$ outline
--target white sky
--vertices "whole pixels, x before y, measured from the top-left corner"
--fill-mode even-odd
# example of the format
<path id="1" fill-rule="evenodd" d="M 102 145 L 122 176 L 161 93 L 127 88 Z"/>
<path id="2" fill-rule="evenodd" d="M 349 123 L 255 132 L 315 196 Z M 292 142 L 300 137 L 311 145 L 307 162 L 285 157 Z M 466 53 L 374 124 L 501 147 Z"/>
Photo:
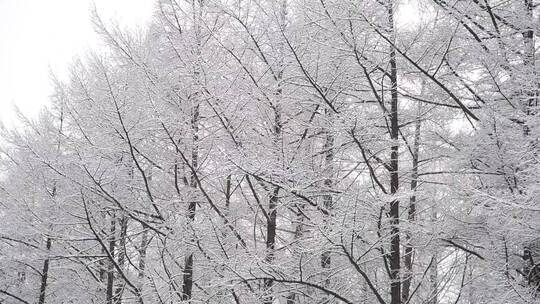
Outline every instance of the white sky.
<path id="1" fill-rule="evenodd" d="M 36 115 L 41 107 L 47 103 L 52 90 L 50 78 L 50 70 L 61 78 L 65 75 L 69 63 L 78 55 L 83 55 L 87 48 L 99 48 L 100 40 L 94 32 L 90 19 L 90 9 L 94 2 L 104 23 L 115 18 L 122 26 L 131 27 L 143 26 L 152 16 L 154 5 L 154 0 L 0 0 L 0 120 L 10 126 L 15 120 L 14 104 L 20 108 L 23 113 L 30 116 Z"/>

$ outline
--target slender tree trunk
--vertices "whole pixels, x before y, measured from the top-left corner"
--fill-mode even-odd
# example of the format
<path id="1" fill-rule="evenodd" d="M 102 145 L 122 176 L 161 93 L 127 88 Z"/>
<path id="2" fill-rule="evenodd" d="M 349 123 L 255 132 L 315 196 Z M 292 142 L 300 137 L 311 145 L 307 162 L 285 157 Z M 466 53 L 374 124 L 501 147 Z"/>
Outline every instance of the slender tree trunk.
<path id="1" fill-rule="evenodd" d="M 183 291 L 183 300 L 188 300 L 192 298 L 193 275 L 193 253 L 191 252 L 186 255 L 184 266 L 184 271 L 182 293 Z M 199 137 L 198 133 L 199 125 L 198 127 L 199 119 L 199 109 L 198 100 L 197 103 L 194 107 L 193 111 L 191 124 L 193 136 L 193 142 L 191 160 L 191 164 L 194 170 L 197 170 L 198 166 L 198 147 L 197 145 Z M 188 222 L 192 225 L 194 224 L 196 212 L 197 202 L 194 200 L 190 202 L 188 209 Z M 197 173 L 191 172 L 190 186 L 195 192 L 197 185 L 195 174 Z"/>
<path id="2" fill-rule="evenodd" d="M 390 45 L 390 63 L 391 101 L 390 124 L 390 137 L 392 142 L 390 159 L 390 187 L 392 195 L 396 195 L 399 188 L 399 173 L 398 169 L 399 157 L 399 146 L 398 142 L 399 138 L 398 103 L 398 94 L 397 90 L 398 80 L 397 71 L 396 52 L 394 47 Z M 399 203 L 399 199 L 394 199 L 390 204 L 390 210 L 389 214 L 390 218 L 391 228 L 390 251 L 389 256 L 391 286 L 390 290 L 391 298 L 390 304 L 401 304 L 401 282 L 400 273 L 401 269 L 400 252 Z M 395 46 L 395 37 L 393 7 L 393 1 L 390 0 L 387 4 L 387 11 L 389 27 L 392 42 Z"/>
<path id="3" fill-rule="evenodd" d="M 201 36 L 202 18 L 203 0 L 193 1 L 193 18 L 196 43 L 195 50 L 196 55 L 195 70 L 193 78 L 197 88 L 193 94 L 192 103 L 191 124 L 192 138 L 191 165 L 193 169 L 190 179 L 190 187 L 196 192 L 197 186 L 195 172 L 198 168 L 198 153 L 200 106 L 200 100 L 202 92 L 201 68 Z M 184 270 L 182 290 L 183 300 L 188 300 L 192 298 L 194 263 L 194 259 L 193 252 L 189 252 L 185 258 L 184 265 Z M 189 203 L 188 212 L 188 223 L 192 226 L 195 220 L 197 202 L 194 200 Z"/>
<path id="4" fill-rule="evenodd" d="M 432 265 L 430 271 L 430 278 L 429 276 L 430 284 L 430 289 L 431 296 L 429 302 L 429 304 L 438 304 L 438 296 L 439 290 L 438 283 L 439 285 L 438 278 L 438 266 L 439 260 L 437 251 L 436 250 L 433 254 L 433 260 Z M 432 206 L 432 210 L 431 219 L 432 223 L 435 223 L 437 219 L 437 210 L 435 206 Z"/>
<path id="5" fill-rule="evenodd" d="M 266 251 L 265 262 L 268 264 L 273 264 L 275 257 L 275 252 L 274 254 L 275 247 L 277 223 L 277 209 L 278 203 L 279 187 L 275 186 L 270 196 L 267 215 L 268 214 L 266 226 L 267 230 L 266 233 Z M 282 130 L 281 119 L 281 109 L 279 103 L 279 97 L 281 94 L 281 88 L 278 88 L 276 95 L 278 100 L 278 104 L 275 104 L 274 113 L 274 126 L 273 131 L 275 147 L 279 147 L 281 143 L 281 134 Z M 274 300 L 272 289 L 274 282 L 272 279 L 264 279 L 264 289 L 265 295 L 263 301 L 264 304 L 272 304 Z M 278 156 L 277 159 L 282 159 L 277 151 Z"/>
<path id="6" fill-rule="evenodd" d="M 331 129 L 332 119 L 330 110 L 326 108 L 325 115 L 328 120 L 325 130 L 325 142 L 323 147 L 325 156 L 325 173 L 328 177 L 324 181 L 325 190 L 330 193 L 323 195 L 323 207 L 330 213 L 324 218 L 325 224 L 326 227 L 331 220 L 331 211 L 333 208 L 333 197 L 331 193 L 333 186 L 333 172 L 334 152 L 333 148 L 334 144 L 334 137 Z M 321 266 L 323 269 L 323 275 L 326 276 L 324 283 L 325 287 L 329 287 L 330 283 L 331 252 L 329 250 L 325 250 L 321 255 Z M 325 295 L 322 303 L 328 302 L 328 296 Z"/>
<path id="7" fill-rule="evenodd" d="M 185 259 L 184 273 L 183 280 L 183 288 L 182 286 L 183 299 L 184 301 L 188 301 L 192 296 L 193 274 L 193 255 L 191 252 Z"/>
<path id="8" fill-rule="evenodd" d="M 107 276 L 106 300 L 106 303 L 111 304 L 113 303 L 114 281 L 114 268 L 113 261 L 109 261 L 108 265 Z M 115 255 L 116 239 L 116 219 L 114 213 L 115 212 L 111 212 L 111 223 L 109 241 L 109 247 L 108 249 L 110 253 L 113 260 Z"/>
<path id="9" fill-rule="evenodd" d="M 41 278 L 40 292 L 39 297 L 38 303 L 40 304 L 44 304 L 45 300 L 47 285 L 49 270 L 50 257 L 49 259 L 48 255 L 44 261 Z M 49 237 L 47 237 L 46 242 L 46 251 L 47 255 L 49 254 L 52 244 L 52 239 Z"/>
<path id="10" fill-rule="evenodd" d="M 524 40 L 525 47 L 524 54 L 525 77 L 524 81 L 526 82 L 526 90 L 525 94 L 527 99 L 525 106 L 525 111 L 527 115 L 531 114 L 532 107 L 536 107 L 538 104 L 538 87 L 535 68 L 535 42 L 534 27 L 533 6 L 534 8 L 533 0 L 524 0 L 525 9 L 527 17 L 527 27 L 522 33 Z M 526 130 L 528 135 L 529 130 Z"/>
<path id="11" fill-rule="evenodd" d="M 193 143 L 191 157 L 191 165 L 195 171 L 198 167 L 198 143 L 199 137 L 198 133 L 199 127 L 199 94 L 195 94 L 194 103 L 192 114 L 191 126 L 192 130 L 192 137 Z M 192 296 L 193 274 L 193 253 L 191 251 L 185 258 L 183 285 L 183 290 L 184 300 L 189 300 Z M 196 212 L 197 202 L 194 200 L 189 203 L 188 212 L 188 222 L 192 225 L 194 224 Z M 197 189 L 196 174 L 192 171 L 190 181 L 190 186 L 194 191 Z"/>
<path id="12" fill-rule="evenodd" d="M 100 289 L 99 287 L 100 292 L 103 291 L 103 294 L 106 294 L 106 289 L 103 289 L 103 284 L 105 283 L 106 279 L 106 258 L 104 258 L 99 261 L 99 271 Z M 106 251 L 104 247 L 101 247 L 101 254 L 102 256 L 106 256 Z"/>
<path id="13" fill-rule="evenodd" d="M 122 215 L 119 221 L 120 229 L 120 236 L 119 240 L 120 242 L 119 246 L 117 250 L 118 254 L 118 264 L 121 269 L 124 269 L 125 266 L 126 254 L 125 248 L 126 244 L 126 239 L 128 219 L 125 215 Z M 122 296 L 125 284 L 123 281 L 122 285 L 118 284 L 115 291 L 114 299 L 114 303 L 121 304 L 122 302 Z"/>
<path id="14" fill-rule="evenodd" d="M 144 281 L 146 265 L 146 260 L 148 244 L 148 239 L 149 229 L 147 225 L 143 225 L 143 229 L 141 237 L 141 241 L 139 249 L 139 259 L 138 272 L 139 290 L 142 294 L 144 286 Z M 139 297 L 139 304 L 143 304 L 142 300 L 142 296 L 140 299 Z"/>
<path id="15" fill-rule="evenodd" d="M 275 258 L 275 252 L 274 254 L 276 237 L 277 219 L 277 213 L 276 208 L 277 208 L 279 188 L 275 187 L 269 201 L 268 213 L 266 237 L 266 251 L 265 262 L 269 264 L 273 263 Z M 274 299 L 272 292 L 273 283 L 274 283 L 272 279 L 265 279 L 264 283 L 264 287 L 265 293 L 269 293 L 265 297 L 263 301 L 264 304 L 269 304 L 273 303 Z"/>
<path id="16" fill-rule="evenodd" d="M 522 34 L 524 41 L 524 57 L 523 62 L 525 75 L 523 75 L 523 80 L 525 83 L 524 93 L 526 100 L 523 105 L 524 111 L 526 115 L 534 115 L 537 109 L 535 109 L 538 105 L 538 84 L 536 75 L 535 58 L 535 43 L 534 18 L 533 13 L 534 5 L 533 0 L 524 0 L 524 10 L 525 8 L 527 22 L 526 23 L 527 27 L 523 30 Z M 523 121 L 523 130 L 525 137 L 529 137 L 530 133 L 530 129 L 526 121 Z M 523 250 L 523 256 L 530 256 L 530 252 L 525 243 Z M 534 151 L 536 149 L 534 141 L 530 141 L 530 145 Z M 519 189 L 519 193 L 523 195 L 523 189 Z M 517 189 L 517 180 L 515 180 L 516 187 Z M 523 168 L 518 168 L 519 170 Z"/>
<path id="17" fill-rule="evenodd" d="M 273 263 L 275 256 L 274 252 L 275 248 L 277 221 L 277 209 L 278 203 L 279 187 L 275 186 L 269 198 L 268 215 L 266 226 L 267 227 L 266 236 L 266 252 L 265 261 L 269 264 Z M 278 89 L 276 93 L 277 98 L 277 102 L 274 106 L 274 124 L 273 129 L 274 143 L 275 147 L 281 147 L 282 131 L 281 111 L 280 100 L 282 90 L 279 83 L 278 85 Z M 274 300 L 272 293 L 273 279 L 264 279 L 264 289 L 266 294 L 263 303 L 266 304 L 271 304 Z M 282 159 L 278 150 L 277 157 L 278 163 Z"/>
<path id="18" fill-rule="evenodd" d="M 467 289 L 467 303 L 470 304 L 475 304 L 475 292 L 474 285 L 470 283 Z M 467 280 L 468 282 L 472 282 L 474 281 L 473 264 L 468 267 L 467 266 L 469 259 L 468 254 L 465 259 L 465 266 L 467 268 L 463 271 L 467 271 Z"/>
<path id="19" fill-rule="evenodd" d="M 224 190 L 225 200 L 224 217 L 228 219 L 231 214 L 231 209 L 230 211 L 232 192 L 232 185 L 231 176 L 232 175 L 228 174 L 225 180 L 225 188 Z M 222 235 L 225 240 L 229 234 L 230 230 L 226 229 L 222 231 Z M 228 225 L 227 219 L 223 219 L 223 223 L 224 225 Z"/>
<path id="20" fill-rule="evenodd" d="M 232 193 L 231 192 L 231 176 L 230 174 L 226 176 L 225 201 L 225 209 L 226 215 L 227 217 L 230 213 L 230 206 Z"/>
<path id="21" fill-rule="evenodd" d="M 49 236 L 47 236 L 46 241 L 46 253 L 47 255 L 44 261 L 43 266 L 41 277 L 40 293 L 39 294 L 38 304 L 43 304 L 45 303 L 47 284 L 49 272 L 49 268 L 50 260 L 49 255 L 52 244 L 52 238 Z M 57 156 L 60 152 L 61 144 L 60 135 L 62 131 L 63 125 L 63 107 L 62 109 L 60 119 L 60 124 L 58 134 L 59 135 L 56 150 Z M 53 187 L 51 192 L 51 196 L 53 200 L 56 195 L 57 188 L 56 186 L 56 182 L 54 182 Z"/>
<path id="22" fill-rule="evenodd" d="M 304 218 L 303 211 L 304 205 L 297 205 L 298 211 L 296 215 L 297 221 L 298 221 L 295 230 L 293 238 L 293 243 L 295 243 L 301 239 L 303 235 L 304 229 L 304 224 L 303 222 Z M 293 291 L 290 291 L 286 299 L 286 304 L 295 304 L 297 301 L 297 292 Z M 291 250 L 293 250 L 293 254 L 296 258 L 294 259 L 298 258 L 298 250 L 295 249 L 296 247 Z"/>
<path id="23" fill-rule="evenodd" d="M 417 198 L 418 176 L 419 152 L 421 121 L 421 103 L 418 106 L 418 112 L 416 118 L 414 138 L 412 153 L 412 167 L 410 188 L 412 193 L 409 204 L 408 213 L 408 221 L 411 226 L 416 222 L 416 204 Z M 413 267 L 414 249 L 411 243 L 411 232 L 409 231 L 406 236 L 406 241 L 404 259 L 405 275 L 403 283 L 402 302 L 405 303 L 409 300 L 410 294 L 410 288 L 413 275 Z"/>
<path id="24" fill-rule="evenodd" d="M 279 187 L 275 186 L 270 196 L 269 200 L 266 236 L 266 251 L 265 262 L 269 264 L 273 264 L 275 257 L 275 248 L 277 224 L 277 214 Z M 277 74 L 276 81 L 277 88 L 275 92 L 275 99 L 273 102 L 274 117 L 273 132 L 274 147 L 281 147 L 282 143 L 282 131 L 283 127 L 281 102 L 283 90 L 281 81 L 283 76 L 283 62 L 281 61 L 279 65 L 279 70 Z M 274 303 L 273 288 L 274 281 L 271 279 L 264 279 L 264 289 L 265 295 L 263 301 L 264 304 L 270 304 Z M 280 14 L 281 20 L 281 26 L 285 26 L 287 5 L 287 0 L 283 0 L 281 3 L 281 10 Z M 277 150 L 276 157 L 277 163 L 281 166 L 282 159 L 280 149 Z M 283 52 L 278 49 L 278 54 L 282 56 Z"/>

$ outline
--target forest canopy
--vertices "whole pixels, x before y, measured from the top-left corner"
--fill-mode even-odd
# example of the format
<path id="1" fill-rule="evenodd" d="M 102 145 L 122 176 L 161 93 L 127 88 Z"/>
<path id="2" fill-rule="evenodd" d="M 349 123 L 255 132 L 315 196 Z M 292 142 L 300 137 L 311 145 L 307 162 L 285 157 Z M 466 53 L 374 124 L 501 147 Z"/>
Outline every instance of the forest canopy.
<path id="1" fill-rule="evenodd" d="M 91 17 L 96 30 L 108 47 L 90 52 L 70 66 L 68 80 L 54 79 L 55 91 L 47 108 L 35 119 L 23 119 L 17 128 L 3 128 L 0 137 L 0 303 L 164 303 L 301 304 L 305 303 L 452 304 L 540 303 L 540 156 L 539 69 L 536 64 L 539 9 L 536 1 L 476 0 L 158 0 L 151 23 L 141 31 L 131 31 L 103 21 L 95 11 Z M 398 21 L 400 12 L 413 4 L 419 11 L 410 25 Z"/>

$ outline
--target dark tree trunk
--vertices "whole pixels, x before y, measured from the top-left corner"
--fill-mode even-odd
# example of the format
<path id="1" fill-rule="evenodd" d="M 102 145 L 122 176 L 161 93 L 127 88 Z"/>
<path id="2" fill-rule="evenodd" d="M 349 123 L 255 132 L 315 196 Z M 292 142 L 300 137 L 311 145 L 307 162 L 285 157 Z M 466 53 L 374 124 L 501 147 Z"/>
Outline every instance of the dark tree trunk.
<path id="1" fill-rule="evenodd" d="M 525 92 L 526 102 L 524 105 L 526 115 L 533 114 L 534 108 L 538 106 L 538 86 L 536 81 L 535 60 L 535 40 L 533 9 L 534 7 L 533 0 L 524 0 L 525 9 L 527 16 L 526 28 L 523 30 L 524 48 L 524 70 L 526 74 L 524 80 L 526 84 Z M 530 131 L 525 123 L 525 134 L 528 135 Z"/>
<path id="2" fill-rule="evenodd" d="M 276 211 L 278 199 L 279 188 L 275 187 L 273 192 L 269 200 L 269 204 L 267 224 L 266 243 L 266 251 L 265 262 L 269 264 L 273 263 L 275 256 L 274 254 L 276 237 L 277 219 L 277 211 Z M 274 299 L 272 292 L 273 280 L 269 279 L 264 279 L 264 290 L 270 294 L 265 296 L 263 303 L 265 304 L 269 304 L 273 303 Z"/>
<path id="3" fill-rule="evenodd" d="M 325 173 L 327 177 L 324 181 L 325 191 L 329 192 L 323 196 L 323 206 L 328 211 L 328 215 L 324 218 L 326 227 L 331 220 L 331 212 L 334 203 L 331 191 L 333 187 L 333 172 L 334 152 L 333 148 L 334 144 L 334 137 L 330 128 L 332 120 L 330 109 L 326 108 L 325 113 L 328 120 L 328 125 L 325 129 L 326 136 L 324 145 L 323 147 L 325 155 Z M 323 269 L 323 275 L 326 277 L 324 283 L 325 287 L 329 287 L 330 283 L 331 251 L 325 250 L 321 256 L 321 266 Z"/>
<path id="4" fill-rule="evenodd" d="M 420 115 L 420 105 L 415 126 L 414 140 L 412 154 L 412 168 L 410 188 L 412 192 L 410 199 L 408 213 L 408 220 L 410 225 L 412 226 L 416 220 L 416 205 L 417 197 L 416 193 L 418 184 L 418 170 L 419 158 L 420 130 L 421 126 Z M 412 279 L 413 265 L 413 259 L 414 251 L 413 246 L 411 243 L 411 232 L 409 231 L 406 236 L 406 240 L 404 261 L 404 265 L 406 273 L 403 283 L 403 291 L 402 295 L 403 303 L 407 303 L 409 301 L 410 293 L 410 288 Z"/>
<path id="5" fill-rule="evenodd" d="M 430 290 L 431 296 L 429 302 L 429 304 L 438 304 L 438 295 L 439 291 L 438 282 L 438 265 L 439 261 L 438 254 L 437 252 L 434 252 L 432 265 L 430 271 Z M 431 219 L 434 224 L 437 219 L 437 210 L 435 206 L 432 207 Z"/>
<path id="6" fill-rule="evenodd" d="M 276 233 L 277 225 L 277 212 L 279 188 L 276 186 L 270 196 L 268 210 L 266 241 L 266 251 L 265 262 L 269 264 L 273 263 L 275 256 L 274 250 L 275 250 Z M 273 139 L 275 147 L 280 147 L 282 143 L 282 132 L 283 126 L 281 108 L 281 99 L 283 91 L 281 82 L 283 74 L 283 66 L 281 66 L 276 79 L 277 87 L 275 94 L 275 102 L 273 106 L 274 114 L 273 135 Z M 271 279 L 264 279 L 264 288 L 265 296 L 263 300 L 263 304 L 273 304 L 274 298 L 272 288 L 274 281 Z M 276 160 L 281 160 L 282 158 L 278 149 L 276 153 Z M 282 1 L 282 9 L 286 11 L 286 0 Z M 285 15 L 285 11 L 282 11 L 282 19 Z"/>
<path id="7" fill-rule="evenodd" d="M 390 124 L 390 137 L 392 141 L 390 167 L 390 187 L 392 196 L 398 193 L 399 185 L 399 169 L 398 165 L 399 161 L 399 146 L 398 142 L 399 138 L 398 103 L 398 93 L 397 89 L 398 81 L 397 71 L 396 52 L 394 46 L 390 46 L 390 63 L 391 101 Z M 399 225 L 400 221 L 399 217 L 400 201 L 396 199 L 390 203 L 390 212 L 389 212 L 391 228 L 391 234 L 389 259 L 390 263 L 391 295 L 391 304 L 401 304 L 401 282 L 400 273 L 401 269 L 400 244 L 400 230 Z M 387 5 L 387 10 L 389 29 L 392 36 L 392 43 L 395 44 L 394 16 L 393 15 L 393 1 L 389 1 Z"/>
<path id="8" fill-rule="evenodd" d="M 193 92 L 192 101 L 191 126 L 192 137 L 191 166 L 192 169 L 190 181 L 190 187 L 195 191 L 198 185 L 196 176 L 198 168 L 198 152 L 200 108 L 200 100 L 202 96 L 204 82 L 201 78 L 201 66 L 196 62 L 194 69 L 193 81 L 196 86 L 195 92 Z M 182 289 L 182 299 L 185 301 L 192 299 L 194 264 L 194 259 L 193 252 L 187 252 L 184 263 L 184 271 Z M 194 30 L 196 46 L 194 51 L 199 59 L 201 57 L 202 45 L 201 31 L 203 24 L 203 0 L 193 1 L 192 4 L 194 23 Z M 195 220 L 197 201 L 190 201 L 188 208 L 188 223 L 192 226 Z M 195 240 L 191 239 L 192 243 Z"/>
<path id="9" fill-rule="evenodd" d="M 107 278 L 106 299 L 106 303 L 111 304 L 113 303 L 114 291 L 114 268 L 113 261 L 109 261 L 108 265 Z M 110 232 L 109 243 L 109 251 L 112 258 L 114 258 L 115 254 L 116 240 L 116 220 L 113 212 L 112 216 Z"/>
<path id="10" fill-rule="evenodd" d="M 120 243 L 118 249 L 117 248 L 118 254 L 118 263 L 119 267 L 123 269 L 125 265 L 126 255 L 125 247 L 126 245 L 126 239 L 128 219 L 125 215 L 122 215 L 119 222 L 120 228 L 120 237 L 119 239 Z M 114 299 L 114 303 L 118 304 L 122 304 L 122 296 L 125 282 L 121 285 L 117 285 L 115 292 Z"/>
<path id="11" fill-rule="evenodd" d="M 40 292 L 39 297 L 38 303 L 40 304 L 44 304 L 45 302 L 47 283 L 49 271 L 49 266 L 50 260 L 48 256 L 47 256 L 45 260 L 44 260 L 41 278 Z M 47 255 L 48 255 L 51 248 L 52 244 L 52 239 L 49 237 L 47 237 L 46 242 L 46 251 Z"/>
<path id="12" fill-rule="evenodd" d="M 139 291 L 142 292 L 143 290 L 144 284 L 144 280 L 146 265 L 146 259 L 148 244 L 148 236 L 149 230 L 148 226 L 144 225 L 143 224 L 143 229 L 139 251 L 138 279 L 139 281 Z M 142 304 L 142 298 L 143 297 L 139 298 L 139 303 Z"/>
<path id="13" fill-rule="evenodd" d="M 188 300 L 192 298 L 193 276 L 193 253 L 189 252 L 185 259 L 184 265 L 183 286 L 182 285 L 183 300 Z M 193 136 L 193 142 L 191 160 L 191 165 L 194 171 L 198 169 L 198 143 L 199 137 L 198 133 L 199 125 L 199 106 L 197 103 L 193 109 L 191 125 Z M 197 203 L 196 201 L 191 201 L 188 208 L 188 222 L 192 225 L 195 219 Z M 190 187 L 194 190 L 197 188 L 196 173 L 192 171 L 190 182 Z M 193 101 L 198 103 L 198 100 Z"/>
<path id="14" fill-rule="evenodd" d="M 303 224 L 304 216 L 303 212 L 304 206 L 305 205 L 300 204 L 296 206 L 298 210 L 296 214 L 297 223 L 294 234 L 294 243 L 300 240 L 302 237 L 304 230 L 304 222 Z M 286 304 L 293 304 L 297 302 L 297 300 L 298 292 L 294 291 L 290 291 L 286 299 Z M 300 256 L 297 249 L 293 248 L 293 254 L 296 258 L 300 258 Z"/>

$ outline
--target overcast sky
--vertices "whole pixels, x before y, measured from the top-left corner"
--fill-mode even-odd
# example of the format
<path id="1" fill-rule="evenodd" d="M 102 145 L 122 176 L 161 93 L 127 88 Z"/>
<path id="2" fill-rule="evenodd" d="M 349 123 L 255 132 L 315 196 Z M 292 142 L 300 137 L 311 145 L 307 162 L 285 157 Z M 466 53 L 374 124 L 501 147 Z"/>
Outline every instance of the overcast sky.
<path id="1" fill-rule="evenodd" d="M 154 0 L 0 0 L 0 120 L 7 124 L 11 124 L 14 119 L 13 104 L 17 105 L 24 113 L 32 116 L 37 114 L 41 106 L 48 102 L 48 96 L 52 93 L 51 88 L 50 74 L 51 70 L 60 77 L 65 76 L 68 64 L 79 54 L 83 54 L 86 49 L 99 47 L 100 43 L 99 39 L 94 32 L 90 19 L 90 8 L 95 4 L 100 15 L 104 21 L 115 19 L 122 25 L 129 27 L 142 26 L 149 21 L 153 12 L 153 6 Z"/>

